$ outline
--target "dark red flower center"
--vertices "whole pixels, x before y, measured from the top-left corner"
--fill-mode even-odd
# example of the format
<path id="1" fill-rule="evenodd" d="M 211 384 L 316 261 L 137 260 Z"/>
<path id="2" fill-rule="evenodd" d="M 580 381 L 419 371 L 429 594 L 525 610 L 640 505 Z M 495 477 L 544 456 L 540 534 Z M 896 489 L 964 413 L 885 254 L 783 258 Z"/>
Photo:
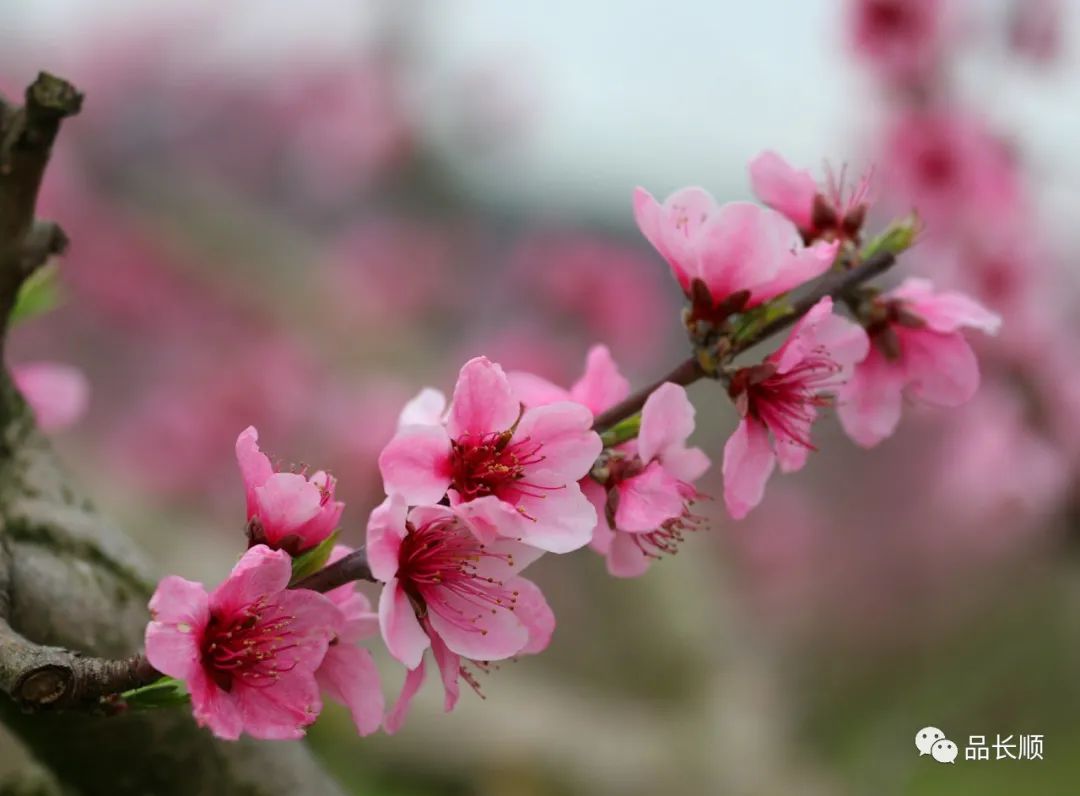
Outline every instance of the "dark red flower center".
<path id="1" fill-rule="evenodd" d="M 484 617 L 501 609 L 514 610 L 518 593 L 506 587 L 503 581 L 484 572 L 488 563 L 497 562 L 513 568 L 513 555 L 496 552 L 481 542 L 455 519 L 446 517 L 416 527 L 409 524 L 399 552 L 398 577 L 406 592 L 423 615 L 430 609 L 459 627 L 487 634 L 479 625 Z"/>
<path id="2" fill-rule="evenodd" d="M 786 372 L 779 373 L 774 364 L 767 362 L 761 365 L 741 369 L 733 376 L 729 391 L 743 415 L 753 417 L 765 424 L 778 440 L 794 442 L 814 450 L 809 434 L 817 408 L 831 406 L 831 397 L 824 394 L 839 387 L 838 376 L 842 368 L 823 350 L 811 352 Z"/>
<path id="3" fill-rule="evenodd" d="M 514 492 L 533 494 L 540 488 L 527 482 L 527 471 L 530 466 L 538 464 L 546 458 L 540 453 L 542 445 L 527 438 L 515 439 L 512 430 L 481 435 L 467 434 L 453 441 L 451 462 L 453 487 L 465 502 L 487 495 L 505 496 L 511 488 Z"/>
<path id="4" fill-rule="evenodd" d="M 280 607 L 262 598 L 231 617 L 212 615 L 204 634 L 202 646 L 203 664 L 213 681 L 225 691 L 230 691 L 236 679 L 251 687 L 265 687 L 273 684 L 280 676 L 293 668 L 294 662 L 282 660 L 281 653 L 296 647 L 295 635 L 291 628 L 293 617 L 284 613 Z"/>

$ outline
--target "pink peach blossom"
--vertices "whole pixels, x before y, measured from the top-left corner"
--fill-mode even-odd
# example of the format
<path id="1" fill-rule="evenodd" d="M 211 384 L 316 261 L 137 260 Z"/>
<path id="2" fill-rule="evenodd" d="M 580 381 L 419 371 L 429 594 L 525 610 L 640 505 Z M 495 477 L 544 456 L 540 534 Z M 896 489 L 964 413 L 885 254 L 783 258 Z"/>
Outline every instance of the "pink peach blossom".
<path id="1" fill-rule="evenodd" d="M 927 234 L 930 239 L 966 231 L 980 234 L 999 225 L 1015 225 L 1023 215 L 1025 198 L 1016 161 L 1004 142 L 990 130 L 982 118 L 955 108 L 931 106 L 903 112 L 893 118 L 882 135 L 883 147 L 877 159 L 882 165 L 882 182 L 900 211 L 916 210 Z"/>
<path id="2" fill-rule="evenodd" d="M 344 508 L 344 503 L 334 500 L 336 480 L 327 473 L 319 470 L 309 477 L 301 473 L 276 472 L 268 457 L 259 450 L 257 429 L 248 426 L 239 436 L 236 443 L 236 455 L 245 484 L 249 533 L 254 543 L 264 543 L 275 549 L 283 549 L 294 555 L 311 548 L 323 541 L 336 529 Z"/>
<path id="3" fill-rule="evenodd" d="M 784 472 L 801 470 L 812 448 L 811 431 L 819 407 L 827 406 L 854 364 L 865 358 L 869 346 L 866 333 L 860 326 L 834 314 L 832 300 L 827 297 L 821 300 L 798 322 L 785 342 L 760 365 L 739 369 L 732 378 L 729 390 L 742 418 L 737 428 L 725 445 L 723 465 L 725 503 L 732 518 L 741 519 L 762 500 L 766 483 L 777 461 Z"/>
<path id="4" fill-rule="evenodd" d="M 667 382 L 652 393 L 643 406 L 638 438 L 604 453 L 593 472 L 594 477 L 583 480 L 583 488 L 596 508 L 598 516 L 592 547 L 606 557 L 608 571 L 616 577 L 635 577 L 644 573 L 652 561 L 664 553 L 675 553 L 685 531 L 695 528 L 699 519 L 690 512 L 689 506 L 699 495 L 692 483 L 704 474 L 711 462 L 700 448 L 686 446 L 686 441 L 694 429 L 694 409 L 681 386 Z"/>
<path id="5" fill-rule="evenodd" d="M 457 700 L 459 675 L 474 683 L 460 659 L 481 663 L 506 659 L 525 652 L 537 652 L 545 647 L 554 627 L 554 619 L 538 588 L 518 575 L 522 569 L 541 555 L 539 550 L 505 538 L 482 543 L 456 509 L 444 506 L 419 506 L 409 510 L 403 497 L 395 494 L 372 512 L 367 531 L 368 560 L 374 577 L 385 584 L 379 600 L 379 625 L 389 652 L 409 670 L 403 692 L 384 723 L 388 732 L 397 731 L 424 676 L 424 652 L 430 648 L 441 674 L 446 694 L 445 709 L 451 711 Z"/>
<path id="6" fill-rule="evenodd" d="M 635 189 L 634 214 L 640 231 L 666 260 L 687 297 L 695 299 L 695 282 L 706 288 L 713 309 L 721 307 L 735 294 L 746 293 L 745 307 L 752 307 L 783 293 L 826 271 L 834 260 L 838 243 L 821 242 L 804 248 L 797 227 L 778 212 L 745 202 L 732 202 L 720 205 L 703 188 L 689 187 L 672 194 L 661 204 L 642 188 Z"/>
<path id="7" fill-rule="evenodd" d="M 330 643 L 322 663 L 315 674 L 319 687 L 332 698 L 349 709 L 358 733 L 363 736 L 375 732 L 382 724 L 384 713 L 384 699 L 377 670 L 370 652 L 357 646 L 357 643 L 378 634 L 378 615 L 373 612 L 368 598 L 356 590 L 355 584 L 346 584 L 324 594 L 340 612 L 342 621 L 341 630 Z M 327 563 L 332 564 L 354 551 L 344 545 L 335 545 Z"/>
<path id="8" fill-rule="evenodd" d="M 322 709 L 315 672 L 323 662 L 330 640 L 342 632 L 341 613 L 327 597 L 308 590 L 287 590 L 291 574 L 290 558 L 284 553 L 259 544 L 246 552 L 226 580 L 209 595 L 202 585 L 173 575 L 162 580 L 149 603 L 152 619 L 146 630 L 146 658 L 160 672 L 185 682 L 189 690 L 196 720 L 220 738 L 234 740 L 244 733 L 264 739 L 300 738 Z"/>
<path id="9" fill-rule="evenodd" d="M 468 361 L 461 371 L 445 421 L 404 424 L 378 458 L 387 495 L 400 495 L 411 505 L 438 503 L 445 495 L 477 532 L 489 540 L 500 534 L 551 552 L 565 553 L 589 543 L 596 514 L 576 483 L 590 470 L 603 445 L 592 427 L 592 414 L 582 405 L 567 401 L 525 410 L 501 367 L 482 356 Z M 425 391 L 427 405 L 421 419 L 442 418 L 445 398 L 436 391 Z M 406 419 L 413 419 L 412 404 L 405 411 Z"/>
<path id="10" fill-rule="evenodd" d="M 943 0 L 849 0 L 850 11 L 849 20 L 851 41 L 856 54 L 869 62 L 887 81 L 909 83 L 924 79 L 940 59 L 948 30 Z"/>
<path id="11" fill-rule="evenodd" d="M 40 428 L 47 432 L 59 431 L 71 426 L 85 413 L 89 398 L 89 384 L 84 374 L 78 369 L 66 364 L 41 361 L 12 366 L 11 373 L 14 383 L 30 407 Z"/>
<path id="12" fill-rule="evenodd" d="M 883 320 L 870 329 L 874 345 L 840 392 L 838 414 L 843 428 L 854 441 L 865 447 L 872 447 L 893 433 L 899 421 L 903 395 L 926 404 L 942 407 L 958 407 L 972 398 L 979 386 L 979 369 L 975 355 L 960 330 L 967 327 L 995 335 L 1001 323 L 1001 318 L 964 294 L 953 292 L 935 293 L 931 282 L 920 278 L 908 278 L 897 288 L 879 298 L 876 303 Z"/>
<path id="13" fill-rule="evenodd" d="M 869 179 L 864 177 L 849 191 L 845 185 L 845 170 L 838 177 L 828 169 L 826 185 L 820 189 L 808 170 L 796 170 L 774 151 L 765 151 L 758 155 L 749 165 L 752 189 L 763 203 L 782 214 L 798 227 L 804 241 L 811 242 L 820 238 L 857 240 L 868 208 Z"/>

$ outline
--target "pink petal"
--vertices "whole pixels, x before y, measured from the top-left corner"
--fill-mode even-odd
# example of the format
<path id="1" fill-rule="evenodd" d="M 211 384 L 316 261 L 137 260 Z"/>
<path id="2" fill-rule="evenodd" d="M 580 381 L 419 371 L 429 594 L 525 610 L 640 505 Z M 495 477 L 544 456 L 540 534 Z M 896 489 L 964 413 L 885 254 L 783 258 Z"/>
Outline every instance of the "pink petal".
<path id="1" fill-rule="evenodd" d="M 787 473 L 796 472 L 804 467 L 811 449 L 795 440 L 784 439 L 777 437 L 775 441 L 775 451 L 776 459 L 782 472 Z M 807 434 L 809 434 L 809 428 L 807 428 Z"/>
<path id="2" fill-rule="evenodd" d="M 518 577 L 507 583 L 508 587 L 517 592 L 517 599 L 515 605 L 515 613 L 528 630 L 528 641 L 525 647 L 521 650 L 521 654 L 538 654 L 546 649 L 554 632 L 556 621 L 554 614 L 539 587 L 531 581 Z"/>
<path id="3" fill-rule="evenodd" d="M 960 332 L 942 334 L 930 331 L 906 329 L 898 332 L 901 339 L 903 365 L 908 381 L 908 392 L 915 398 L 929 404 L 948 408 L 960 406 L 970 400 L 977 391 L 980 379 L 978 363 L 973 350 Z"/>
<path id="4" fill-rule="evenodd" d="M 152 620 L 147 627 L 145 637 L 146 657 L 156 669 L 164 674 L 186 681 L 201 665 L 201 655 L 200 646 L 203 632 L 209 621 L 209 597 L 202 585 L 176 576 L 168 576 L 160 582 L 149 603 Z"/>
<path id="5" fill-rule="evenodd" d="M 525 516 L 516 529 L 516 538 L 528 545 L 553 553 L 567 553 L 585 546 L 590 541 L 593 528 L 596 524 L 596 513 L 591 504 L 582 493 L 576 482 L 557 486 L 558 479 L 542 472 L 530 474 L 530 481 L 542 487 L 551 485 L 538 496 L 522 495 L 515 501 Z"/>
<path id="6" fill-rule="evenodd" d="M 40 428 L 46 432 L 58 431 L 68 427 L 84 415 L 88 405 L 90 388 L 85 375 L 78 369 L 65 364 L 49 362 L 34 362 L 14 366 L 11 370 L 13 381 L 29 405 Z"/>
<path id="7" fill-rule="evenodd" d="M 297 739 L 304 736 L 304 728 L 314 722 L 322 708 L 319 689 L 312 672 L 298 669 L 281 674 L 271 687 L 252 687 L 235 680 L 230 696 L 236 702 L 246 733 L 256 738 L 268 740 L 282 740 Z"/>
<path id="8" fill-rule="evenodd" d="M 408 671 L 397 701 L 384 720 L 384 729 L 387 734 L 393 735 L 400 729 L 408 712 L 412 702 L 422 685 L 425 678 L 425 666 L 422 659 L 416 667 Z"/>
<path id="9" fill-rule="evenodd" d="M 696 247 L 701 228 L 717 207 L 714 199 L 704 190 L 694 187 L 681 189 L 667 198 L 662 206 L 646 191 L 640 187 L 635 190 L 633 200 L 634 216 L 641 232 L 668 263 L 684 292 L 689 293 L 692 274 L 696 274 Z"/>
<path id="10" fill-rule="evenodd" d="M 798 244 L 798 233 L 794 226 L 778 213 L 747 202 L 729 202 L 720 207 L 702 231 L 699 276 L 704 280 L 715 304 L 738 291 L 751 289 L 774 278 L 785 259 L 791 257 L 791 252 Z"/>
<path id="11" fill-rule="evenodd" d="M 430 640 L 417 619 L 412 605 L 398 580 L 394 578 L 385 584 L 380 596 L 379 607 L 379 622 L 383 638 L 389 652 L 408 668 L 416 668 L 420 663 L 424 652 L 430 645 Z"/>
<path id="12" fill-rule="evenodd" d="M 595 345 L 589 351 L 583 376 L 573 385 L 570 395 L 572 399 L 588 407 L 593 414 L 597 415 L 610 408 L 626 397 L 630 391 L 629 381 L 620 373 L 607 347 L 603 345 Z"/>
<path id="13" fill-rule="evenodd" d="M 800 241 L 781 259 L 774 276 L 755 285 L 752 291 L 751 306 L 759 304 L 787 292 L 824 273 L 830 269 L 835 260 L 839 245 L 838 241 L 830 242 L 820 241 L 809 247 L 803 247 Z"/>
<path id="14" fill-rule="evenodd" d="M 305 476 L 295 473 L 274 473 L 260 486 L 254 489 L 258 515 L 270 542 L 275 545 L 284 537 L 297 531 L 304 524 L 316 517 L 322 507 L 322 495 L 318 487 L 310 483 Z"/>
<path id="15" fill-rule="evenodd" d="M 615 532 L 609 526 L 606 515 L 607 489 L 591 478 L 584 478 L 579 484 L 583 492 L 594 508 L 597 518 L 590 544 L 591 548 L 602 555 L 606 555 L 610 548 L 610 544 Z"/>
<path id="16" fill-rule="evenodd" d="M 455 513 L 475 536 L 485 543 L 489 543 L 500 537 L 516 537 L 524 520 L 514 506 L 493 495 L 483 496 L 465 503 L 460 503 L 457 493 L 451 489 L 451 501 Z"/>
<path id="17" fill-rule="evenodd" d="M 506 375 L 514 392 L 522 404 L 528 407 L 536 407 L 572 399 L 570 393 L 566 390 L 541 377 L 522 371 L 512 371 Z"/>
<path id="18" fill-rule="evenodd" d="M 797 323 L 788 337 L 777 351 L 766 357 L 766 361 L 774 364 L 780 373 L 786 373 L 810 357 L 817 357 L 823 353 L 841 368 L 836 380 L 843 381 L 849 378 L 852 365 L 863 360 L 868 353 L 870 345 L 868 336 L 862 326 L 832 313 L 832 299 L 827 297 L 821 300 L 805 315 Z"/>
<path id="19" fill-rule="evenodd" d="M 528 641 L 528 630 L 510 608 L 485 608 L 448 589 L 441 589 L 438 601 L 428 601 L 428 620 L 432 628 L 442 639 L 450 650 L 465 658 L 482 661 L 502 660 L 517 654 Z"/>
<path id="20" fill-rule="evenodd" d="M 659 462 L 653 461 L 640 474 L 622 481 L 617 487 L 619 498 L 615 514 L 616 528 L 621 531 L 632 532 L 650 532 L 656 530 L 663 522 L 683 514 L 684 500 L 680 492 L 680 482 L 669 474 Z"/>
<path id="21" fill-rule="evenodd" d="M 459 677 L 460 673 L 460 657 L 452 652 L 443 642 L 436 632 L 432 637 L 432 649 L 444 689 L 444 711 L 449 712 L 453 710 L 457 703 L 460 696 Z"/>
<path id="22" fill-rule="evenodd" d="M 244 483 L 247 496 L 247 509 L 249 518 L 254 516 L 258 512 L 254 490 L 266 482 L 274 473 L 273 467 L 268 457 L 260 451 L 258 444 L 258 433 L 254 426 L 250 426 L 238 436 L 235 447 L 236 456 Z"/>
<path id="23" fill-rule="evenodd" d="M 932 283 L 927 279 L 912 277 L 905 280 L 899 287 L 887 294 L 887 298 L 898 298 L 906 300 L 914 313 L 925 320 L 931 330 L 944 333 L 953 332 L 965 326 L 978 329 L 989 334 L 996 334 L 1001 324 L 1001 317 L 965 294 L 949 291 L 935 294 Z"/>
<path id="24" fill-rule="evenodd" d="M 245 552 L 228 577 L 210 594 L 209 603 L 212 611 L 231 614 L 255 602 L 261 597 L 284 591 L 291 577 L 291 559 L 285 552 L 271 549 L 264 545 L 256 545 Z"/>
<path id="25" fill-rule="evenodd" d="M 383 582 L 388 582 L 396 575 L 399 564 L 399 554 L 401 543 L 407 533 L 406 522 L 407 507 L 404 498 L 398 495 L 387 498 L 371 512 L 367 526 L 366 547 L 368 563 L 374 577 Z"/>
<path id="26" fill-rule="evenodd" d="M 669 449 L 681 449 L 694 429 L 695 409 L 687 397 L 685 389 L 678 385 L 668 382 L 656 389 L 647 399 L 643 407 L 641 425 L 637 441 L 639 454 L 643 462 L 648 462 L 658 458 L 662 459 Z"/>
<path id="27" fill-rule="evenodd" d="M 775 456 L 769 444 L 768 432 L 762 423 L 743 418 L 725 445 L 723 462 L 724 496 L 728 511 L 734 519 L 741 519 L 762 500 L 766 484 L 775 464 Z"/>
<path id="28" fill-rule="evenodd" d="M 237 700 L 230 694 L 223 691 L 200 669 L 194 672 L 191 678 L 187 680 L 188 689 L 191 696 L 193 712 L 199 726 L 207 727 L 217 737 L 223 740 L 237 740 L 244 731 L 244 723 Z"/>
<path id="29" fill-rule="evenodd" d="M 467 434 L 480 435 L 506 430 L 512 427 L 520 415 L 520 402 L 514 394 L 508 379 L 500 366 L 484 357 L 476 357 L 462 367 L 454 392 L 447 424 L 447 429 L 451 438 L 457 439 Z M 433 500 L 416 500 L 417 503 L 437 501 Z"/>
<path id="30" fill-rule="evenodd" d="M 276 609 L 276 614 L 289 623 L 290 646 L 276 653 L 275 661 L 284 668 L 314 672 L 323 660 L 330 641 L 341 633 L 344 621 L 342 615 L 333 602 L 320 593 L 304 589 L 288 589 L 272 596 L 269 601 Z"/>
<path id="31" fill-rule="evenodd" d="M 758 155 L 749 165 L 751 186 L 755 195 L 768 206 L 781 213 L 801 228 L 808 230 L 812 228 L 813 205 L 818 191 L 816 182 L 809 171 L 793 169 L 783 158 L 773 151 L 765 151 Z"/>
<path id="32" fill-rule="evenodd" d="M 564 481 L 575 481 L 585 476 L 592 468 L 603 447 L 600 437 L 592 428 L 593 418 L 591 412 L 583 405 L 568 401 L 525 410 L 513 438 L 514 442 L 528 441 L 529 445 L 540 445 L 541 462 L 526 469 L 526 481 L 531 481 L 529 475 L 532 467 L 556 474 Z"/>
<path id="33" fill-rule="evenodd" d="M 651 565 L 652 559 L 645 555 L 634 540 L 633 535 L 620 532 L 616 532 L 607 557 L 607 570 L 613 577 L 628 578 L 637 577 L 645 573 Z"/>
<path id="34" fill-rule="evenodd" d="M 431 388 L 424 388 L 418 395 L 405 404 L 399 416 L 398 424 L 399 428 L 412 425 L 441 425 L 446 408 L 446 397 L 441 391 Z"/>
<path id="35" fill-rule="evenodd" d="M 902 394 L 905 376 L 903 368 L 897 363 L 889 362 L 876 347 L 872 346 L 863 362 L 855 367 L 848 381 L 840 390 L 837 402 L 837 414 L 843 428 L 850 438 L 861 446 L 867 448 L 875 446 L 894 432 L 901 416 Z"/>
<path id="36" fill-rule="evenodd" d="M 338 643 L 329 648 L 316 676 L 318 686 L 333 699 L 349 709 L 358 733 L 363 737 L 377 731 L 382 723 L 385 705 L 378 672 L 371 655 L 368 651 L 346 643 Z"/>
<path id="37" fill-rule="evenodd" d="M 444 496 L 451 481 L 451 442 L 446 430 L 439 426 L 408 426 L 401 429 L 380 454 L 378 462 L 386 493 L 401 495 L 409 504 L 437 503 Z"/>
<path id="38" fill-rule="evenodd" d="M 699 448 L 668 449 L 664 454 L 662 463 L 665 470 L 668 474 L 685 483 L 692 483 L 702 476 L 711 465 L 710 458 Z"/>

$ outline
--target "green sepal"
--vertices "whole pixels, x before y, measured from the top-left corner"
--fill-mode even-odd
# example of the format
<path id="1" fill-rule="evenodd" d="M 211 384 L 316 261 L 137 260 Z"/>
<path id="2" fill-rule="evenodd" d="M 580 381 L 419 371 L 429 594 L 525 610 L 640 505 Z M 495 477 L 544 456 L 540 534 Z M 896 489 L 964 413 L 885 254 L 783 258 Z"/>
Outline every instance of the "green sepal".
<path id="1" fill-rule="evenodd" d="M 862 262 L 880 252 L 885 251 L 898 255 L 912 246 L 922 227 L 920 218 L 913 213 L 905 217 L 894 221 L 879 235 L 871 240 L 865 245 L 860 253 L 860 258 Z"/>
<path id="2" fill-rule="evenodd" d="M 127 707 L 133 710 L 146 710 L 185 704 L 190 701 L 190 695 L 184 682 L 171 677 L 166 676 L 148 685 L 124 692 L 120 695 Z"/>
<path id="3" fill-rule="evenodd" d="M 785 296 L 743 313 L 739 318 L 731 335 L 733 342 L 739 343 L 752 338 L 763 328 L 774 321 L 788 314 L 791 310 L 790 304 Z"/>
<path id="4" fill-rule="evenodd" d="M 600 435 L 604 448 L 609 448 L 614 447 L 638 436 L 641 423 L 641 412 L 624 419 Z"/>
<path id="5" fill-rule="evenodd" d="M 41 267 L 28 277 L 21 285 L 9 318 L 9 325 L 13 326 L 18 323 L 47 312 L 59 306 L 65 298 L 60 284 L 58 266 L 54 263 Z"/>
<path id="6" fill-rule="evenodd" d="M 328 560 L 340 532 L 339 530 L 334 532 L 319 544 L 296 557 L 292 561 L 292 575 L 289 585 L 294 585 L 299 582 L 322 569 Z"/>

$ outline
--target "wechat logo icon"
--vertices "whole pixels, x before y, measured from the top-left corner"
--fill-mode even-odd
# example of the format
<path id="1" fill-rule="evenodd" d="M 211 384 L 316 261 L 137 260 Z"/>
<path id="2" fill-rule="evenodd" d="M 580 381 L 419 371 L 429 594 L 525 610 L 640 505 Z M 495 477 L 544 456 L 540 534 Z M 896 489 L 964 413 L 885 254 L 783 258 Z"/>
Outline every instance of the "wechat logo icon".
<path id="1" fill-rule="evenodd" d="M 919 752 L 920 756 L 930 755 L 936 762 L 954 764 L 958 753 L 958 748 L 955 743 L 947 739 L 943 731 L 935 727 L 929 726 L 919 731 L 915 738 L 915 745 Z"/>

